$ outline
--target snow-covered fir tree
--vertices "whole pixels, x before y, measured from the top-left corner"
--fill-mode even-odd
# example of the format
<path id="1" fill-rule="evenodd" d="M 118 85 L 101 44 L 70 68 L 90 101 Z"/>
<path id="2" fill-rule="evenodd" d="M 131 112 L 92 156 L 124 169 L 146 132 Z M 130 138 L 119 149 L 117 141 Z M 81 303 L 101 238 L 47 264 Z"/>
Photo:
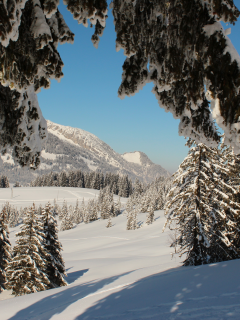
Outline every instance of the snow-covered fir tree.
<path id="1" fill-rule="evenodd" d="M 232 259 L 236 256 L 237 249 L 230 240 L 229 237 L 232 232 L 236 232 L 236 226 L 231 216 L 239 215 L 240 205 L 228 196 L 228 194 L 237 193 L 236 189 L 228 183 L 226 183 L 225 176 L 231 174 L 229 167 L 217 148 L 210 148 L 203 144 L 196 144 L 190 138 L 187 143 L 190 148 L 188 155 L 180 166 L 178 170 L 174 175 L 174 186 L 169 193 L 167 202 L 165 208 L 165 212 L 167 219 L 166 224 L 169 228 L 177 231 L 177 237 L 172 246 L 177 246 L 180 256 L 185 255 L 184 265 L 198 265 Z M 226 228 L 226 224 L 231 229 Z"/>
<path id="2" fill-rule="evenodd" d="M 234 153 L 232 148 L 225 145 L 225 138 L 223 135 L 223 140 L 219 151 L 222 162 L 227 169 L 225 172 L 221 172 L 223 182 L 219 184 L 218 188 L 223 192 L 218 195 L 218 200 L 222 205 L 224 212 L 225 216 L 222 222 L 217 231 L 221 238 L 223 233 L 229 240 L 228 247 L 231 251 L 231 259 L 240 258 L 240 248 L 239 244 L 240 230 L 240 212 L 239 208 L 240 204 L 240 176 L 239 155 L 235 154 Z M 216 256 L 220 254 L 216 247 Z M 220 242 L 218 238 L 216 238 L 216 242 Z"/>
<path id="3" fill-rule="evenodd" d="M 20 219 L 20 215 L 18 210 L 16 208 L 12 207 L 11 207 L 10 211 L 9 220 L 8 218 L 9 227 L 14 227 L 18 225 Z"/>
<path id="4" fill-rule="evenodd" d="M 116 215 L 115 206 L 113 199 L 113 194 L 111 191 L 110 186 L 108 186 L 101 190 L 100 191 L 98 202 L 100 203 L 99 206 L 101 214 L 101 218 L 104 219 L 108 219 L 109 215 L 113 216 Z"/>
<path id="5" fill-rule="evenodd" d="M 86 222 L 86 224 L 89 223 L 90 219 L 89 221 L 90 216 L 88 208 L 88 204 L 87 206 L 85 203 L 84 197 L 81 204 L 81 209 L 80 207 L 82 217 L 85 224 Z"/>
<path id="6" fill-rule="evenodd" d="M 146 221 L 146 225 L 147 223 L 148 225 L 153 223 L 154 219 L 154 207 L 152 206 L 148 209 Z"/>
<path id="7" fill-rule="evenodd" d="M 6 274 L 6 269 L 10 262 L 12 253 L 11 246 L 9 239 L 9 234 L 7 224 L 7 215 L 6 210 L 7 209 L 3 208 L 0 214 L 0 292 L 1 294 L 2 290 L 6 289 L 6 281 L 7 283 Z"/>
<path id="8" fill-rule="evenodd" d="M 137 197 L 130 196 L 128 200 L 126 205 L 127 217 L 127 225 L 126 229 L 129 230 L 134 230 L 138 228 L 139 226 L 138 227 L 137 215 L 139 211 L 139 208 L 137 204 Z"/>
<path id="9" fill-rule="evenodd" d="M 98 206 L 97 202 L 93 199 L 89 199 L 87 207 L 87 209 L 89 216 L 89 221 L 94 221 L 98 220 Z"/>
<path id="10" fill-rule="evenodd" d="M 76 204 L 73 211 L 73 222 L 77 224 L 81 223 L 83 221 L 83 217 L 81 208 L 79 206 L 78 200 L 77 198 Z"/>
<path id="11" fill-rule="evenodd" d="M 68 213 L 64 215 L 61 222 L 60 230 L 63 231 L 72 229 L 74 225 L 73 224 L 72 217 L 70 217 L 70 216 Z"/>
<path id="12" fill-rule="evenodd" d="M 68 208 L 67 201 L 64 199 L 62 207 L 61 212 L 59 212 L 59 219 L 62 220 L 67 214 L 68 216 Z"/>
<path id="13" fill-rule="evenodd" d="M 14 187 L 21 187 L 21 184 L 17 181 L 16 181 L 13 186 Z"/>
<path id="14" fill-rule="evenodd" d="M 52 211 L 54 218 L 56 215 L 57 217 L 60 211 L 59 204 L 58 206 L 57 202 L 55 198 L 54 201 Z"/>
<path id="15" fill-rule="evenodd" d="M 0 188 L 9 188 L 9 182 L 8 177 L 4 176 L 0 176 Z"/>
<path id="16" fill-rule="evenodd" d="M 112 227 L 112 219 L 111 215 L 109 215 L 107 223 L 106 228 L 108 228 Z"/>
<path id="17" fill-rule="evenodd" d="M 46 269 L 46 274 L 50 282 L 51 287 L 56 287 L 68 285 L 65 279 L 66 274 L 64 262 L 61 254 L 62 246 L 58 239 L 58 234 L 57 223 L 54 216 L 52 206 L 48 202 L 43 210 L 42 215 L 44 238 L 44 246 L 48 254 L 46 260 L 47 260 Z"/>
<path id="18" fill-rule="evenodd" d="M 138 209 L 139 208 L 135 207 L 129 212 L 128 211 L 127 220 L 127 230 L 134 230 L 139 228 L 138 222 L 137 219 Z"/>
<path id="19" fill-rule="evenodd" d="M 48 289 L 50 286 L 50 282 L 46 273 L 47 266 L 47 262 L 46 258 L 48 254 L 44 247 L 44 241 L 43 224 L 38 218 L 34 204 L 27 212 L 24 218 L 23 223 L 21 226 L 21 231 L 16 234 L 17 238 L 16 245 L 13 249 L 13 257 L 6 270 L 8 283 L 7 285 L 14 295 L 18 296 Z"/>
<path id="20" fill-rule="evenodd" d="M 139 181 L 140 180 L 136 178 L 134 185 L 134 194 L 141 195 L 143 192 L 144 188 L 143 184 Z"/>
<path id="21" fill-rule="evenodd" d="M 121 199 L 119 195 L 118 200 L 119 201 L 115 204 L 114 205 L 114 215 L 117 216 L 120 214 L 121 214 L 121 209 L 122 205 L 121 204 Z"/>

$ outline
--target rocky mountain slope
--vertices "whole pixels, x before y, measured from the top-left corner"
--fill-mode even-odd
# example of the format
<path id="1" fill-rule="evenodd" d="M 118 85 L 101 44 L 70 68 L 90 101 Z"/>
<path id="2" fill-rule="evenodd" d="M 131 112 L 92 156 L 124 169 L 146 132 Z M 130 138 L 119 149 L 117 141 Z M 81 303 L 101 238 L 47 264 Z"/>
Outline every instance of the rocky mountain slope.
<path id="1" fill-rule="evenodd" d="M 48 130 L 48 139 L 44 146 L 41 155 L 41 164 L 38 170 L 33 172 L 27 169 L 21 169 L 14 163 L 10 154 L 1 156 L 0 163 L 0 168 L 1 174 L 7 175 L 12 183 L 16 181 L 23 183 L 27 183 L 34 179 L 37 175 L 47 173 L 51 171 L 59 172 L 63 170 L 80 170 L 84 171 L 97 170 L 104 173 L 111 172 L 122 174 L 126 174 L 134 180 L 137 178 L 142 181 L 149 182 L 159 176 L 170 176 L 170 173 L 159 165 L 155 164 L 142 152 L 138 151 L 121 155 L 114 151 L 111 147 L 94 135 L 81 129 L 56 124 L 47 120 Z"/>

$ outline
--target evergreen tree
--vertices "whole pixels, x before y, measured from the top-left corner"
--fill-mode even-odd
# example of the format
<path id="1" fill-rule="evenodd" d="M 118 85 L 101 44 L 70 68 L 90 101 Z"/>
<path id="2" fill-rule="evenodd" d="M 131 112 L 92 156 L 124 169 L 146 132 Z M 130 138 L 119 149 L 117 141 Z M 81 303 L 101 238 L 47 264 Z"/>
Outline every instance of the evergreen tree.
<path id="1" fill-rule="evenodd" d="M 81 223 L 83 220 L 83 216 L 81 208 L 80 208 L 78 203 L 78 199 L 77 198 L 76 204 L 74 210 L 74 222 L 77 224 Z"/>
<path id="2" fill-rule="evenodd" d="M 83 218 L 84 223 L 87 224 L 90 222 L 90 216 L 91 208 L 89 207 L 89 203 L 86 204 L 88 205 L 85 205 L 84 200 L 83 198 L 82 208 Z"/>
<path id="3" fill-rule="evenodd" d="M 195 144 L 191 139 L 186 143 L 190 148 L 188 155 L 180 166 L 178 170 L 174 175 L 174 186 L 168 196 L 168 200 L 165 207 L 167 219 L 166 225 L 171 229 L 176 230 L 178 235 L 172 246 L 178 246 L 180 255 L 187 254 L 183 265 L 198 265 L 232 259 L 235 257 L 237 250 L 229 240 L 229 232 L 225 225 L 231 226 L 231 232 L 234 232 L 234 221 L 231 220 L 231 215 L 227 214 L 226 209 L 233 215 L 239 215 L 240 205 L 229 199 L 227 192 L 237 193 L 235 189 L 224 181 L 224 177 L 229 173 L 229 168 L 225 166 L 224 160 L 220 157 L 218 148 L 210 148 L 203 144 Z"/>
<path id="4" fill-rule="evenodd" d="M 141 182 L 136 178 L 134 185 L 134 193 L 138 195 L 141 195 L 143 191 L 143 187 Z"/>
<path id="5" fill-rule="evenodd" d="M 109 215 L 107 225 L 106 226 L 107 228 L 112 227 L 112 220 L 111 215 Z"/>
<path id="6" fill-rule="evenodd" d="M 7 209 L 3 208 L 0 214 L 0 294 L 2 290 L 6 289 L 6 269 L 11 259 L 11 245 L 9 241 L 9 234 L 7 224 L 7 217 L 6 210 Z"/>
<path id="7" fill-rule="evenodd" d="M 59 176 L 59 178 L 58 182 L 59 186 L 63 187 L 67 187 L 69 186 L 68 181 L 67 175 L 65 171 L 62 171 Z"/>
<path id="8" fill-rule="evenodd" d="M 54 217 L 58 215 L 59 211 L 59 207 L 57 203 L 56 199 L 54 199 L 54 204 L 53 205 L 52 212 Z"/>
<path id="9" fill-rule="evenodd" d="M 73 171 L 70 171 L 68 177 L 69 183 L 69 187 L 75 187 L 75 176 Z"/>
<path id="10" fill-rule="evenodd" d="M 67 214 L 68 216 L 68 210 L 67 201 L 64 199 L 61 211 L 59 214 L 59 219 L 62 220 Z"/>
<path id="11" fill-rule="evenodd" d="M 117 204 L 115 204 L 114 209 L 114 215 L 117 216 L 120 214 L 121 214 L 121 201 L 120 196 L 119 196 Z"/>
<path id="12" fill-rule="evenodd" d="M 104 219 L 108 219 L 109 215 L 113 216 L 114 212 L 114 208 L 113 195 L 110 190 L 110 186 L 106 186 L 102 191 L 101 198 L 102 196 L 102 201 L 100 204 L 101 218 Z"/>
<path id="13" fill-rule="evenodd" d="M 43 243 L 44 239 L 43 226 L 37 216 L 35 207 L 33 205 L 27 212 L 21 227 L 21 231 L 16 234 L 18 238 L 16 241 L 16 245 L 13 249 L 13 257 L 7 268 L 8 289 L 12 289 L 12 293 L 16 296 L 18 296 L 44 290 L 50 287 L 50 283 L 46 274 L 47 263 L 46 259 L 48 254 L 44 249 Z"/>
<path id="14" fill-rule="evenodd" d="M 0 187 L 3 188 L 9 188 L 9 181 L 7 177 L 5 176 L 0 176 Z"/>
<path id="15" fill-rule="evenodd" d="M 87 207 L 87 209 L 89 216 L 89 221 L 94 221 L 98 220 L 98 207 L 97 202 L 93 199 L 89 199 Z"/>
<path id="16" fill-rule="evenodd" d="M 137 215 L 137 214 L 139 210 L 138 206 L 136 202 L 136 197 L 135 199 L 132 195 L 128 200 L 126 205 L 127 217 L 127 230 L 134 230 L 138 228 Z"/>
<path id="17" fill-rule="evenodd" d="M 17 209 L 13 207 L 11 207 L 10 212 L 9 221 L 8 219 L 9 227 L 16 227 L 14 226 L 18 225 L 19 221 L 19 213 Z"/>
<path id="18" fill-rule="evenodd" d="M 131 211 L 128 212 L 127 219 L 127 230 L 134 230 L 139 228 L 137 218 L 138 209 L 137 207 L 133 207 Z"/>
<path id="19" fill-rule="evenodd" d="M 57 223 L 54 217 L 51 205 L 48 203 L 43 210 L 42 216 L 43 226 L 44 228 L 45 248 L 48 254 L 47 257 L 46 275 L 47 275 L 50 282 L 51 287 L 56 287 L 68 285 L 64 278 L 66 275 L 64 263 L 61 253 L 62 247 L 60 242 L 59 242 L 57 233 L 58 233 L 57 227 Z"/>
<path id="20" fill-rule="evenodd" d="M 148 212 L 147 217 L 146 224 L 148 224 L 148 225 L 153 223 L 154 219 L 154 212 L 156 209 L 156 199 L 154 196 L 151 202 L 149 208 L 148 206 L 147 214 Z"/>
<path id="21" fill-rule="evenodd" d="M 14 187 L 21 187 L 21 184 L 17 181 L 16 181 L 13 186 Z"/>
<path id="22" fill-rule="evenodd" d="M 69 215 L 68 213 L 64 215 L 62 219 L 61 224 L 60 230 L 62 231 L 69 230 L 73 228 L 73 223 L 72 219 Z"/>
<path id="23" fill-rule="evenodd" d="M 240 178 L 239 155 L 234 154 L 233 149 L 230 147 L 225 145 L 224 137 L 219 151 L 221 159 L 223 164 L 227 170 L 225 172 L 221 172 L 222 179 L 222 183 L 219 184 L 218 188 L 221 192 L 217 197 L 219 201 L 222 205 L 224 212 L 224 216 L 222 216 L 222 222 L 219 226 L 216 232 L 219 234 L 219 238 L 216 237 L 215 241 L 218 242 L 221 247 L 224 247 L 219 240 L 222 236 L 223 233 L 229 241 L 227 246 L 230 251 L 231 249 L 231 259 L 240 258 L 240 248 L 239 244 L 240 230 L 239 218 L 240 214 L 239 208 L 240 204 Z M 219 255 L 218 250 L 217 246 L 215 250 L 215 256 Z"/>

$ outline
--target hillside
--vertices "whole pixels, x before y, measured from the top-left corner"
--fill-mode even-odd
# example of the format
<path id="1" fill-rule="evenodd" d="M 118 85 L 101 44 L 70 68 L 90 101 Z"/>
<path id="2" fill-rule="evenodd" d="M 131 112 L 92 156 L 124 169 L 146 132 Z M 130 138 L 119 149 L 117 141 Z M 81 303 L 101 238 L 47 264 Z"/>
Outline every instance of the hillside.
<path id="1" fill-rule="evenodd" d="M 238 320 L 240 313 L 240 288 L 238 273 L 240 266 L 240 260 L 231 261 L 196 267 L 182 267 L 180 258 L 170 256 L 172 249 L 168 247 L 169 239 L 169 232 L 161 233 L 165 220 L 163 211 L 159 211 L 154 213 L 156 219 L 153 225 L 148 226 L 144 224 L 146 214 L 139 214 L 140 229 L 132 231 L 126 231 L 126 217 L 124 213 L 113 219 L 113 227 L 106 229 L 106 220 L 99 220 L 89 224 L 82 223 L 72 230 L 59 232 L 59 237 L 64 249 L 63 254 L 68 275 L 68 286 L 10 299 L 7 291 L 0 295 L 0 299 L 7 299 L 0 302 L 1 320 L 17 320 L 21 319 L 30 320 L 73 320 L 136 320 L 145 319 L 158 320 L 162 319 L 167 320 L 173 319 L 180 320 L 192 319 L 199 320 L 211 319 Z M 34 199 L 39 204 L 58 197 L 58 203 L 62 203 L 63 199 L 67 200 L 69 204 L 74 204 L 77 198 L 83 197 L 87 200 L 98 194 L 98 190 L 71 188 L 56 188 L 15 188 L 12 200 L 10 196 L 10 190 L 5 189 L 1 190 L 0 204 L 7 200 L 19 207 L 31 204 Z M 14 244 L 14 234 L 19 228 L 10 228 L 10 239 Z M 126 203 L 126 199 L 121 199 L 122 203 Z"/>
<path id="2" fill-rule="evenodd" d="M 1 174 L 7 175 L 11 183 L 18 181 L 21 183 L 28 183 L 34 179 L 37 175 L 49 173 L 50 171 L 59 172 L 63 170 L 81 170 L 86 172 L 92 170 L 97 170 L 104 173 L 109 172 L 118 173 L 122 175 L 127 174 L 133 181 L 137 178 L 142 181 L 147 183 L 159 176 L 170 176 L 171 174 L 159 165 L 155 164 L 142 152 L 138 151 L 133 153 L 139 155 L 139 163 L 129 161 L 125 154 L 121 155 L 114 151 L 111 147 L 94 135 L 84 130 L 56 124 L 47 120 L 48 130 L 48 139 L 43 148 L 41 155 L 41 164 L 38 170 L 33 172 L 27 169 L 21 169 L 14 163 L 10 153 L 0 157 L 0 166 Z"/>

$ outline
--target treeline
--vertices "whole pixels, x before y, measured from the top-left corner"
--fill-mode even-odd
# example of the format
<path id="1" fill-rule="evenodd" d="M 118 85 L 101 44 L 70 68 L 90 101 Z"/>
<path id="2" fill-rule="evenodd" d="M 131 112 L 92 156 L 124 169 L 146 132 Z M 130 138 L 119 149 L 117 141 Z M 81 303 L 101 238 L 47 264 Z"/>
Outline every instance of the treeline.
<path id="1" fill-rule="evenodd" d="M 4 206 L 0 214 L 0 292 L 5 289 L 11 290 L 15 296 L 32 293 L 48 289 L 66 285 L 65 277 L 66 275 L 64 263 L 61 254 L 62 247 L 57 235 L 57 223 L 54 214 L 53 207 L 48 203 L 41 211 L 41 215 L 34 205 L 26 210 L 22 218 L 21 230 L 16 235 L 17 238 L 16 243 L 12 250 L 9 240 L 8 226 L 11 208 L 9 205 Z"/>
<path id="2" fill-rule="evenodd" d="M 113 193 L 122 197 L 128 197 L 132 194 L 133 190 L 133 184 L 131 180 L 127 175 L 121 176 L 119 174 L 109 173 L 105 174 L 93 171 L 89 173 L 90 172 L 83 172 L 80 170 L 75 171 L 68 171 L 70 172 L 63 171 L 59 173 L 54 173 L 52 172 L 46 175 L 38 176 L 35 180 L 30 183 L 31 187 L 55 186 L 60 187 L 71 187 L 88 188 L 100 190 L 108 186 Z"/>

